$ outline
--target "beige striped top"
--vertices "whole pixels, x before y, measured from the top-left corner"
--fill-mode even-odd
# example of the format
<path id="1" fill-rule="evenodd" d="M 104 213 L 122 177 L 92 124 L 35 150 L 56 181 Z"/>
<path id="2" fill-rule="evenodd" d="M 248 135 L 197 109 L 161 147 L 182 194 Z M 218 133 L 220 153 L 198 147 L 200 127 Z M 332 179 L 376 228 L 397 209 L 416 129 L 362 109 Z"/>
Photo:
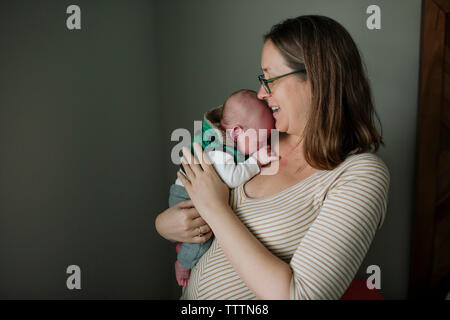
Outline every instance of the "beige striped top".
<path id="1" fill-rule="evenodd" d="M 282 259 L 291 266 L 293 273 L 290 286 L 290 299 L 339 299 L 343 294 L 355 275 L 365 256 L 377 231 L 383 223 L 387 207 L 390 174 L 384 162 L 374 153 L 351 154 L 336 169 L 318 171 L 297 184 L 271 196 L 255 199 L 246 197 L 242 185 L 230 191 L 230 203 L 234 212 L 254 235 L 275 255 Z M 191 275 L 188 286 L 183 289 L 181 299 L 258 299 L 238 276 L 215 238 L 210 248 L 191 271 Z"/>

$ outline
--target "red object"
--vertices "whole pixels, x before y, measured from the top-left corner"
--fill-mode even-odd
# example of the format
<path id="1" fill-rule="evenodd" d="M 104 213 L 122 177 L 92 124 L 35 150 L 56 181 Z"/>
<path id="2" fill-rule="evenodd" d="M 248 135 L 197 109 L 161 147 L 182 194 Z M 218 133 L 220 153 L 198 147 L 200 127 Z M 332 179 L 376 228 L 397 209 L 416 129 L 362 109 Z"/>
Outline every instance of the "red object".
<path id="1" fill-rule="evenodd" d="M 346 291 L 340 299 L 341 300 L 382 300 L 382 297 L 378 289 L 374 288 L 375 289 L 370 289 L 367 287 L 366 280 L 353 280 L 349 286 Z"/>
<path id="2" fill-rule="evenodd" d="M 182 245 L 181 241 L 180 244 L 179 242 L 176 246 L 176 252 L 178 253 Z"/>

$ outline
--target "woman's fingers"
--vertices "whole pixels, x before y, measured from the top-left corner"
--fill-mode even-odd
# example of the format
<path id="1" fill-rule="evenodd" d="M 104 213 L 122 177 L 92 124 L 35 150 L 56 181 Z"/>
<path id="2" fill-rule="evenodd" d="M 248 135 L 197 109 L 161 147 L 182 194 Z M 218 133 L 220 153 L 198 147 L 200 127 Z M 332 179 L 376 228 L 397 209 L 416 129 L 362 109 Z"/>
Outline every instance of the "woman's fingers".
<path id="1" fill-rule="evenodd" d="M 195 207 L 192 207 L 183 209 L 184 210 L 184 214 L 186 219 L 193 220 L 199 217 L 201 217 L 198 211 Z"/>
<path id="2" fill-rule="evenodd" d="M 183 147 L 182 150 L 185 159 L 181 158 L 182 162 L 184 168 L 189 167 L 189 171 L 190 169 L 192 173 L 193 171 L 194 176 L 204 170 L 199 166 L 199 160 L 197 160 L 187 148 Z M 191 176 L 186 170 L 186 172 L 188 175 L 188 177 L 192 177 Z M 196 149 L 197 156 L 199 156 L 199 152 L 198 154 Z M 194 149 L 195 147 L 196 143 L 195 145 L 194 143 Z"/>
<path id="3" fill-rule="evenodd" d="M 193 237 L 203 235 L 208 233 L 212 230 L 211 229 L 207 224 L 204 224 L 197 227 L 195 227 L 190 231 L 190 235 Z"/>
<path id="4" fill-rule="evenodd" d="M 194 205 L 192 200 L 190 198 L 189 200 L 185 200 L 178 203 L 177 205 L 181 208 L 194 208 Z"/>
<path id="5" fill-rule="evenodd" d="M 211 231 L 210 227 L 209 226 L 202 217 L 199 216 L 195 218 L 190 218 L 189 229 L 190 229 L 193 236 L 200 234 L 205 234 Z"/>
<path id="6" fill-rule="evenodd" d="M 196 237 L 204 235 L 204 234 L 208 232 L 203 232 L 201 231 L 204 230 L 209 230 L 210 231 L 209 227 L 208 227 L 205 225 L 197 227 L 191 229 L 189 232 L 189 236 L 193 238 Z"/>
<path id="7" fill-rule="evenodd" d="M 206 234 L 210 232 L 211 231 L 212 231 L 210 227 L 208 226 L 210 225 L 205 224 L 199 227 L 199 229 L 201 234 Z"/>
<path id="8" fill-rule="evenodd" d="M 198 218 L 193 218 L 192 223 L 192 228 L 195 228 L 200 227 L 204 225 L 206 225 L 206 223 L 202 217 L 196 217 Z M 205 233 L 204 231 L 203 233 Z"/>
<path id="9" fill-rule="evenodd" d="M 212 235 L 212 232 L 208 232 L 207 234 L 204 234 L 200 236 L 197 236 L 193 237 L 192 242 L 195 243 L 201 243 L 206 241 L 210 239 Z"/>
<path id="10" fill-rule="evenodd" d="M 181 158 L 181 163 L 185 171 L 187 178 L 190 179 L 195 178 L 195 175 L 189 163 L 183 158 Z M 179 175 L 183 175 L 179 172 L 178 170 Z"/>
<path id="11" fill-rule="evenodd" d="M 189 237 L 194 237 L 200 234 L 205 234 L 211 231 L 210 227 L 206 224 L 205 220 L 201 217 L 195 207 L 190 208 L 182 209 L 183 211 L 184 229 L 189 235 Z"/>
<path id="12" fill-rule="evenodd" d="M 208 166 L 211 166 L 211 162 L 206 153 L 204 153 L 201 147 L 197 142 L 193 143 L 193 147 L 197 156 L 198 157 L 200 162 L 201 167 L 205 172 L 208 168 Z"/>
<path id="13" fill-rule="evenodd" d="M 192 154 L 188 148 L 184 147 L 182 147 L 182 152 L 184 157 L 184 161 L 185 159 L 189 164 L 193 163 L 195 158 Z M 183 156 L 182 159 L 183 161 Z"/>
<path id="14" fill-rule="evenodd" d="M 200 174 L 204 171 L 211 171 L 213 168 L 211 161 L 207 155 L 202 149 L 200 145 L 196 141 L 193 145 L 194 150 L 197 157 L 194 157 L 191 152 L 187 148 L 183 147 L 182 150 L 184 156 L 185 157 L 181 159 L 184 170 L 185 169 L 187 177 L 191 179 Z"/>
<path id="15" fill-rule="evenodd" d="M 185 226 L 184 228 L 187 236 L 191 238 L 189 242 L 201 242 L 206 241 L 210 237 L 209 233 L 211 233 L 211 228 L 207 225 L 205 221 L 199 214 L 197 210 L 193 207 L 194 208 L 189 208 L 183 209 L 184 215 Z"/>
<path id="16" fill-rule="evenodd" d="M 187 192 L 188 191 L 189 193 L 189 190 L 188 189 L 191 184 L 191 181 L 187 179 L 185 175 L 179 171 L 178 170 L 177 175 L 178 177 L 184 186 Z M 187 169 L 183 166 L 185 169 L 185 170 Z"/>

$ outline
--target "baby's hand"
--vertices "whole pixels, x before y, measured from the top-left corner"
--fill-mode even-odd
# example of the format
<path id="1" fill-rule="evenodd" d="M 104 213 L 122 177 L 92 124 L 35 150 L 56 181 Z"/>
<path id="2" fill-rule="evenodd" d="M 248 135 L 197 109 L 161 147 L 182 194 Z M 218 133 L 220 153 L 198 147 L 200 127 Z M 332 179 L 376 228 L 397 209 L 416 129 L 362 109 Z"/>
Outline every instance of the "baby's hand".
<path id="1" fill-rule="evenodd" d="M 254 153 L 253 152 L 252 156 L 257 162 L 259 167 L 261 167 L 268 164 L 272 161 L 278 160 L 279 156 L 274 153 L 271 152 L 271 150 L 270 145 L 265 146 Z"/>

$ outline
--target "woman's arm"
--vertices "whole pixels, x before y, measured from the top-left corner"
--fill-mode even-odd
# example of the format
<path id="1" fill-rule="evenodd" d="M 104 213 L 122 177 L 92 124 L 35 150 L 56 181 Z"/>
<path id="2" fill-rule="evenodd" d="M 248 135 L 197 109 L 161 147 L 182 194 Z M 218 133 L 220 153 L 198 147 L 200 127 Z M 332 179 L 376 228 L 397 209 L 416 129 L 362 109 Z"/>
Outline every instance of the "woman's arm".
<path id="1" fill-rule="evenodd" d="M 290 299 L 340 299 L 350 284 L 361 265 L 368 251 L 377 231 L 382 225 L 387 208 L 388 194 L 390 182 L 390 175 L 387 166 L 373 154 L 366 154 L 355 158 L 353 163 L 349 163 L 324 198 L 320 211 L 304 236 L 290 262 L 293 273 L 290 289 Z"/>
<path id="2" fill-rule="evenodd" d="M 212 209 L 213 214 L 208 215 L 206 219 L 225 254 L 240 277 L 255 294 L 260 299 L 289 299 L 289 288 L 292 275 L 292 271 L 289 265 L 271 253 L 247 228 L 238 218 L 229 206 Z"/>
<path id="3" fill-rule="evenodd" d="M 193 205 L 192 200 L 186 200 L 175 205 L 167 209 L 158 215 L 155 221 L 155 227 L 158 233 L 164 238 L 173 242 L 185 242 L 198 243 L 206 241 L 213 235 L 210 228 L 199 214 Z M 203 234 L 202 236 L 199 236 L 199 227 Z"/>
<path id="4" fill-rule="evenodd" d="M 234 213 L 228 204 L 229 196 L 229 191 L 227 187 L 220 179 L 212 166 L 204 161 L 201 148 L 194 143 L 195 151 L 201 161 L 202 168 L 191 160 L 192 155 L 187 149 L 183 149 L 186 158 L 192 164 L 188 165 L 182 158 L 183 165 L 189 180 L 182 174 L 178 174 L 186 189 L 200 214 L 212 229 L 225 254 L 241 278 L 259 299 L 289 299 L 289 289 L 292 272 L 289 265 L 271 253 L 245 226 Z"/>

